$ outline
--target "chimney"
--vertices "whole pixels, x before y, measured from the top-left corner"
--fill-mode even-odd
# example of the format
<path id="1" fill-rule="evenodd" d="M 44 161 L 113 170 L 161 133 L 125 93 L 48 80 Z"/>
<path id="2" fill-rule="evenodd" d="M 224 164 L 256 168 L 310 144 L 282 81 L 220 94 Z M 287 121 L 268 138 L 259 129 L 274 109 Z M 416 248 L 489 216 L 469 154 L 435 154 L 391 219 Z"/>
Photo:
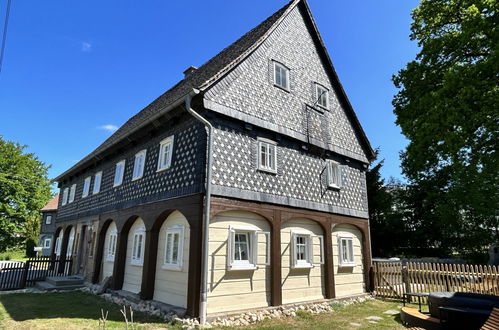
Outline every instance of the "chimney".
<path id="1" fill-rule="evenodd" d="M 198 69 L 198 68 L 194 66 L 190 66 L 190 67 L 186 69 L 183 73 L 184 74 L 184 78 L 186 78 L 192 73 Z"/>

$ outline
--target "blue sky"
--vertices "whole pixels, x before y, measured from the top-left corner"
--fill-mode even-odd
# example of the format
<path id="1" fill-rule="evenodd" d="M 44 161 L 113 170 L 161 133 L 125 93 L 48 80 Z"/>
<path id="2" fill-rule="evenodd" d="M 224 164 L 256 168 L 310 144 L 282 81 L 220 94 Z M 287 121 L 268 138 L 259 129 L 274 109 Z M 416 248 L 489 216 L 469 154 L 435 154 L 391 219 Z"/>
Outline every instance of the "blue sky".
<path id="1" fill-rule="evenodd" d="M 205 1 L 195 0 L 171 1 L 159 0 L 137 1 L 13 1 L 11 11 L 4 62 L 0 78 L 0 134 L 6 139 L 28 145 L 28 151 L 36 153 L 41 160 L 51 165 L 50 177 L 57 176 L 102 143 L 112 132 L 113 126 L 119 126 L 182 78 L 182 72 L 191 65 L 199 66 L 284 5 L 288 0 Z M 406 141 L 395 124 L 391 101 L 396 91 L 390 77 L 416 56 L 417 45 L 409 40 L 410 12 L 419 2 L 415 0 L 347 1 L 308 0 L 310 7 L 342 83 L 373 147 L 381 147 L 381 156 L 385 161 L 382 176 L 401 178 L 399 151 L 404 148 Z M 2 26 L 6 0 L 0 0 Z"/>

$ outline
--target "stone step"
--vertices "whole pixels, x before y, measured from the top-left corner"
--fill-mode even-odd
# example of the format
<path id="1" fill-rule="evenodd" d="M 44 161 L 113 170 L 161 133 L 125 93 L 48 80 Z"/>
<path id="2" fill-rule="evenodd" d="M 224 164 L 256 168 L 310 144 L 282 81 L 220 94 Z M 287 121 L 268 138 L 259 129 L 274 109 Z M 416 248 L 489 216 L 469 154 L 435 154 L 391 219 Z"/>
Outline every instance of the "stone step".
<path id="1" fill-rule="evenodd" d="M 35 287 L 36 288 L 43 291 L 62 290 L 71 290 L 80 288 L 84 286 L 83 284 L 75 285 L 55 285 L 46 281 L 39 281 L 41 282 L 36 282 Z"/>
<path id="2" fill-rule="evenodd" d="M 45 281 L 55 286 L 74 286 L 83 285 L 84 283 L 84 278 L 79 276 L 50 276 L 45 279 Z"/>

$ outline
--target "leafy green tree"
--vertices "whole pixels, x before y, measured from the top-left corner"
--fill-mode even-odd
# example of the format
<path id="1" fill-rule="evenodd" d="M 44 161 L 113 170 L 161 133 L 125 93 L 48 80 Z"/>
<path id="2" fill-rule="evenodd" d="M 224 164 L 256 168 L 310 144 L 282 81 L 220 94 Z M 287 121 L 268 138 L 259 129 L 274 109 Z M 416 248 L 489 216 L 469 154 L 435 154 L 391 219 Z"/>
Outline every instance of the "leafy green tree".
<path id="1" fill-rule="evenodd" d="M 499 0 L 422 0 L 412 14 L 411 39 L 417 41 L 420 48 L 417 58 L 409 63 L 392 79 L 399 90 L 393 101 L 396 122 L 410 142 L 401 156 L 403 172 L 409 180 L 420 205 L 417 210 L 422 227 L 427 226 L 427 235 L 438 233 L 439 238 L 432 242 L 445 250 L 461 251 L 466 253 L 485 249 L 487 244 L 499 240 L 499 206 L 498 159 L 497 153 L 499 125 Z"/>
<path id="2" fill-rule="evenodd" d="M 48 202 L 51 197 L 51 191 L 50 182 L 48 178 L 48 167 L 33 154 L 24 152 L 25 146 L 5 140 L 0 136 L 0 251 L 4 251 L 8 248 L 17 247 L 28 238 L 36 238 L 36 229 L 33 229 L 39 221 L 40 215 L 39 210 Z"/>

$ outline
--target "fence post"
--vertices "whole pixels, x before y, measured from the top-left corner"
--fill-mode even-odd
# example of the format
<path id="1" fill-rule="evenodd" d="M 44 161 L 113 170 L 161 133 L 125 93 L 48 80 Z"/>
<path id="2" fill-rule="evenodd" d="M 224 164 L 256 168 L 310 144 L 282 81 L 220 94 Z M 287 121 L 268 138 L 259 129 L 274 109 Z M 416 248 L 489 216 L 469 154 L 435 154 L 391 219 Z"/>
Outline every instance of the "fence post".
<path id="1" fill-rule="evenodd" d="M 20 288 L 25 288 L 26 286 L 28 274 L 30 261 L 29 258 L 24 264 L 24 268 L 22 271 L 22 275 L 20 283 Z"/>
<path id="2" fill-rule="evenodd" d="M 408 273 L 407 265 L 403 265 L 402 268 L 402 280 L 404 284 L 404 290 L 403 294 L 406 293 L 411 293 L 411 285 Z"/>

